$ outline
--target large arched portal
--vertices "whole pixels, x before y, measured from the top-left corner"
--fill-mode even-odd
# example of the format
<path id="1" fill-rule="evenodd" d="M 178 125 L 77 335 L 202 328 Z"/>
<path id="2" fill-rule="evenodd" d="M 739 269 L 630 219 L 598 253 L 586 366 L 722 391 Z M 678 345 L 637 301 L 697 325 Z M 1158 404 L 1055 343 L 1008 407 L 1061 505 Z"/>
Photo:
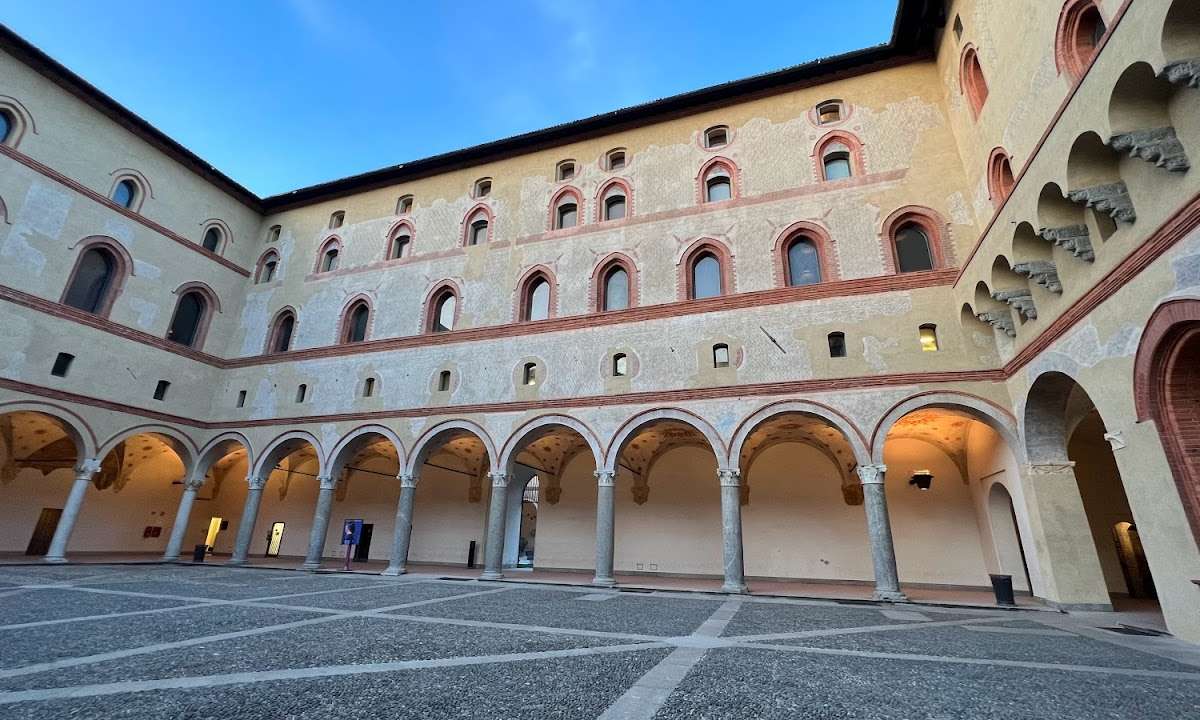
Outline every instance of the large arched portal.
<path id="1" fill-rule="evenodd" d="M 401 492 L 398 505 L 391 562 L 386 574 L 398 574 L 406 571 L 408 564 L 431 564 L 476 567 L 483 557 L 492 494 L 498 488 L 503 499 L 504 487 L 493 488 L 493 484 L 503 483 L 503 477 L 494 471 L 495 449 L 491 439 L 482 428 L 468 421 L 447 421 L 433 426 L 416 441 L 401 480 Z M 500 556 L 497 551 L 495 573 L 500 574 Z M 501 535 L 499 542 L 503 542 L 503 515 L 499 520 Z"/>
<path id="2" fill-rule="evenodd" d="M 584 571 L 595 568 L 597 535 L 597 470 L 602 460 L 599 445 L 592 431 L 574 419 L 562 416 L 543 416 L 528 423 L 517 431 L 502 450 L 501 465 L 508 479 L 506 508 L 504 566 Z"/>
<path id="3" fill-rule="evenodd" d="M 306 554 L 313 509 L 319 492 L 323 471 L 321 450 L 315 437 L 305 432 L 292 432 L 279 437 L 271 442 L 257 459 L 240 493 L 231 492 L 226 498 L 222 492 L 221 513 L 240 518 L 234 539 L 227 532 L 216 546 L 218 552 L 231 552 L 230 564 L 245 564 L 251 558 L 303 558 Z"/>
<path id="4" fill-rule="evenodd" d="M 17 411 L 0 415 L 0 554 L 39 557 L 47 554 L 61 518 L 65 500 L 71 491 L 77 466 L 87 458 L 84 441 L 77 430 L 67 421 L 46 413 L 33 411 Z"/>
<path id="5" fill-rule="evenodd" d="M 616 573 L 659 574 L 723 577 L 726 591 L 744 591 L 736 470 L 723 469 L 725 450 L 720 438 L 705 420 L 683 411 L 652 411 L 631 419 L 618 433 L 609 448 L 605 470 L 614 473 L 614 568 Z M 732 508 L 721 497 L 732 492 Z"/>
<path id="6" fill-rule="evenodd" d="M 163 557 L 166 561 L 178 560 L 183 552 L 191 552 L 194 547 L 203 545 L 207 552 L 212 552 L 219 542 L 223 545 L 232 544 L 233 534 L 229 529 L 238 515 L 229 516 L 227 497 L 234 496 L 238 511 L 245 495 L 245 480 L 249 472 L 250 456 L 249 443 L 238 433 L 230 433 L 216 438 L 202 449 L 190 476 L 185 480 L 183 492 Z"/>

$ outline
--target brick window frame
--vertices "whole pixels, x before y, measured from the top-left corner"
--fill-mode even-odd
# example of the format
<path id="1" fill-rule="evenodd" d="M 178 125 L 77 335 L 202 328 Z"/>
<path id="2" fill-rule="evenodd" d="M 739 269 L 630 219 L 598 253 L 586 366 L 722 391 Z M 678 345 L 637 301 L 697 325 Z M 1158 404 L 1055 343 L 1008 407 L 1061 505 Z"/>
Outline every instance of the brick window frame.
<path id="1" fill-rule="evenodd" d="M 697 205 L 714 204 L 737 201 L 742 195 L 742 184 L 740 170 L 736 163 L 727 157 L 718 155 L 711 158 L 701 166 L 695 178 L 696 201 Z M 730 196 L 728 200 L 710 202 L 707 198 L 707 182 L 717 169 L 723 169 L 730 181 Z"/>
<path id="2" fill-rule="evenodd" d="M 1093 44 L 1089 29 L 1090 21 L 1096 18 L 1107 27 L 1108 21 L 1098 3 L 1093 0 L 1067 0 L 1060 12 L 1055 33 L 1055 60 L 1057 72 L 1061 74 L 1065 73 L 1073 80 L 1077 80 L 1087 71 L 1099 49 L 1099 44 Z"/>
<path id="3" fill-rule="evenodd" d="M 375 315 L 371 297 L 363 292 L 351 297 L 344 305 L 340 317 L 335 344 L 343 345 L 348 344 L 355 344 L 369 340 L 373 334 L 373 326 Z M 367 310 L 367 321 L 363 340 L 350 341 L 349 337 L 352 315 L 360 308 L 365 306 Z"/>
<path id="4" fill-rule="evenodd" d="M 994 208 L 999 209 L 1013 190 L 1015 186 L 1015 178 L 1012 167 L 1010 154 L 1001 147 L 996 147 L 990 152 L 987 167 L 987 183 L 990 200 Z"/>
<path id="5" fill-rule="evenodd" d="M 615 267 L 620 267 L 626 271 L 629 287 L 629 297 L 628 308 L 638 307 L 638 300 L 639 278 L 636 264 L 630 256 L 620 252 L 613 252 L 603 258 L 595 266 L 592 273 L 590 283 L 589 306 L 596 312 L 620 312 L 604 310 L 606 275 Z"/>
<path id="6" fill-rule="evenodd" d="M 198 321 L 194 339 L 190 345 L 186 346 L 196 350 L 202 349 L 214 314 L 222 312 L 219 299 L 215 291 L 208 284 L 198 281 L 192 281 L 183 284 L 174 290 L 173 294 L 177 296 L 176 304 L 167 327 L 169 333 L 174 324 L 179 311 L 180 304 L 184 296 L 191 293 L 197 294 L 203 299 L 205 304 L 204 311 Z"/>
<path id="7" fill-rule="evenodd" d="M 264 282 L 274 282 L 280 279 L 280 257 L 278 251 L 274 249 L 269 249 L 262 253 L 257 261 L 254 276 L 254 284 L 260 284 Z M 262 280 L 262 274 L 268 262 L 273 259 L 276 264 L 276 269 L 273 278 L 269 281 Z"/>
<path id="8" fill-rule="evenodd" d="M 898 259 L 896 255 L 896 233 L 908 224 L 914 224 L 924 231 L 929 242 L 932 261 L 934 270 L 948 267 L 948 255 L 946 245 L 949 240 L 948 225 L 937 212 L 928 207 L 913 205 L 909 205 L 896 210 L 884 220 L 881 230 L 881 241 L 885 273 L 890 274 L 898 274 Z"/>
<path id="9" fill-rule="evenodd" d="M 973 44 L 968 43 L 963 49 L 960 57 L 959 70 L 959 76 L 960 90 L 967 102 L 972 114 L 972 118 L 978 120 L 988 97 L 989 91 L 986 78 L 983 72 L 977 49 Z"/>
<path id="10" fill-rule="evenodd" d="M 550 232 L 562 230 L 569 230 L 581 227 L 586 216 L 584 212 L 585 208 L 582 191 L 572 185 L 565 185 L 557 190 L 551 197 L 548 207 L 546 229 Z M 557 223 L 558 208 L 567 197 L 573 199 L 576 205 L 576 225 L 566 228 L 558 228 Z"/>
<path id="11" fill-rule="evenodd" d="M 677 261 L 677 299 L 681 301 L 694 300 L 693 274 L 692 270 L 695 263 L 704 253 L 711 253 L 717 259 L 720 269 L 721 297 L 735 293 L 735 284 L 733 276 L 733 255 L 725 244 L 713 238 L 704 237 L 695 241 L 682 252 Z"/>
<path id="12" fill-rule="evenodd" d="M 533 284 L 540 279 L 544 279 L 548 283 L 549 293 L 547 318 L 557 317 L 558 284 L 552 269 L 542 263 L 527 269 L 522 275 L 517 284 L 517 290 L 516 301 L 514 305 L 514 321 L 519 322 L 530 322 L 528 315 L 531 309 Z"/>
<path id="13" fill-rule="evenodd" d="M 384 261 L 397 261 L 409 259 L 412 255 L 415 241 L 415 230 L 411 221 L 404 219 L 393 224 L 389 229 L 386 235 L 386 239 Z M 395 245 L 399 237 L 408 236 L 408 244 L 407 255 L 398 258 L 394 257 Z"/>
<path id="14" fill-rule="evenodd" d="M 478 203 L 467 211 L 463 218 L 460 236 L 460 247 L 471 247 L 470 242 L 473 223 L 480 219 L 481 214 L 488 223 L 485 244 L 490 244 L 494 241 L 495 225 L 495 216 L 490 206 L 485 203 Z"/>
<path id="15" fill-rule="evenodd" d="M 615 177 L 607 180 L 601 184 L 595 196 L 595 222 L 600 223 L 618 223 L 628 220 L 634 213 L 634 198 L 631 185 L 625 178 Z M 605 210 L 605 200 L 615 186 L 621 188 L 625 198 L 625 217 L 613 220 L 606 220 L 604 216 Z"/>
<path id="16" fill-rule="evenodd" d="M 328 238 L 322 243 L 316 256 L 313 271 L 314 275 L 324 274 L 334 272 L 341 268 L 341 264 L 343 260 L 343 244 L 339 236 L 333 235 Z M 332 249 L 336 249 L 338 256 L 338 266 L 329 271 L 322 268 L 326 254 Z"/>
<path id="17" fill-rule="evenodd" d="M 788 253 L 792 243 L 802 238 L 810 240 L 817 251 L 822 283 L 840 279 L 836 257 L 836 249 L 828 230 L 819 224 L 809 221 L 798 221 L 788 226 L 777 234 L 773 246 L 775 287 L 789 287 L 790 271 Z"/>
<path id="18" fill-rule="evenodd" d="M 825 173 L 824 158 L 832 145 L 839 144 L 845 146 L 848 152 L 853 177 L 859 177 L 867 173 L 864 149 L 864 145 L 860 139 L 852 133 L 844 130 L 832 130 L 824 135 L 815 143 L 813 152 L 811 156 L 814 176 L 822 182 L 830 182 Z M 852 178 L 843 178 L 847 180 Z"/>
<path id="19" fill-rule="evenodd" d="M 298 314 L 293 306 L 289 305 L 279 309 L 272 318 L 265 341 L 263 355 L 276 354 L 290 351 L 294 344 L 298 327 Z M 282 328 L 283 320 L 290 316 L 293 324 L 287 350 L 278 351 L 274 349 Z"/>
<path id="20" fill-rule="evenodd" d="M 463 297 L 460 287 L 453 279 L 443 279 L 433 285 L 424 298 L 422 306 L 421 334 L 430 334 L 458 330 L 459 326 L 463 302 Z M 442 298 L 449 294 L 456 298 L 453 319 L 453 327 L 446 331 L 434 331 L 434 324 L 436 319 L 435 314 Z"/>
<path id="21" fill-rule="evenodd" d="M 76 255 L 72 269 L 63 288 L 59 302 L 64 305 L 68 294 L 77 277 L 83 257 L 89 250 L 96 249 L 107 252 L 113 259 L 113 271 L 104 298 L 95 312 L 89 314 L 107 319 L 110 315 L 115 302 L 122 292 L 127 277 L 132 276 L 134 265 L 132 257 L 124 247 L 113 238 L 105 236 L 88 236 L 75 245 Z"/>

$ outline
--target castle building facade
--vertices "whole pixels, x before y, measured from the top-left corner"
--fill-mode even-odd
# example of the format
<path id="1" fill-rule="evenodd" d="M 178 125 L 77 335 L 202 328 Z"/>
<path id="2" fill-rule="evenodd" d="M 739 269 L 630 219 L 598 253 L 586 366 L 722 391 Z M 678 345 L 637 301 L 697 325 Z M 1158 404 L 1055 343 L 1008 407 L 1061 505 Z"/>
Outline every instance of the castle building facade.
<path id="1" fill-rule="evenodd" d="M 779 582 L 861 585 L 886 601 L 989 586 L 989 575 L 1010 575 L 1018 593 L 1056 608 L 1100 610 L 1156 604 L 1174 635 L 1200 642 L 1200 181 L 1200 14 L 1195 0 L 1030 0 L 1014 3 L 901 0 L 890 43 L 272 197 L 259 198 L 5 28 L 0 41 L 0 554 L 56 562 L 118 553 L 176 560 L 200 544 L 234 565 L 274 555 L 311 568 L 340 561 L 343 520 L 362 520 L 359 559 L 386 561 L 385 574 L 477 561 L 484 578 L 551 569 L 605 586 L 643 575 L 719 580 L 727 593 Z"/>

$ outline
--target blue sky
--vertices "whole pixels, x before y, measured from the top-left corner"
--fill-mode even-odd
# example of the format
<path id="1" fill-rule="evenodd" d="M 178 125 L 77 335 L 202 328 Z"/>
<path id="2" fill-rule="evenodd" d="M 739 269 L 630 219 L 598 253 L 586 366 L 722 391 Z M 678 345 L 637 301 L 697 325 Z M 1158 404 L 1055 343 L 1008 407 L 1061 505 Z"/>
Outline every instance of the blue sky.
<path id="1" fill-rule="evenodd" d="M 203 2 L 39 0 L 0 5 L 0 21 L 256 193 L 269 195 L 491 140 L 888 41 L 896 0 L 778 0 L 760 3 L 642 0 L 539 0 L 408 2 L 289 0 L 208 0 Z"/>

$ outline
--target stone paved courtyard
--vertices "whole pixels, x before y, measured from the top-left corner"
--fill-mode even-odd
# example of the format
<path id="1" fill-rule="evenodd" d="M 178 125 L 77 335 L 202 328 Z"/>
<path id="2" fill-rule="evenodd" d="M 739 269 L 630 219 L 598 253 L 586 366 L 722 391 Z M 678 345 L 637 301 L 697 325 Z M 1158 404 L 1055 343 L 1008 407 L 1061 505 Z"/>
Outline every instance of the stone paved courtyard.
<path id="1" fill-rule="evenodd" d="M 414 576 L 399 578 L 216 567 L 215 566 L 0 566 L 0 718 L 367 718 L 894 718 L 1200 718 L 1200 651 L 1175 639 L 1114 634 L 1072 616 L 1049 612 L 1010 612 L 677 593 L 642 593 Z"/>

